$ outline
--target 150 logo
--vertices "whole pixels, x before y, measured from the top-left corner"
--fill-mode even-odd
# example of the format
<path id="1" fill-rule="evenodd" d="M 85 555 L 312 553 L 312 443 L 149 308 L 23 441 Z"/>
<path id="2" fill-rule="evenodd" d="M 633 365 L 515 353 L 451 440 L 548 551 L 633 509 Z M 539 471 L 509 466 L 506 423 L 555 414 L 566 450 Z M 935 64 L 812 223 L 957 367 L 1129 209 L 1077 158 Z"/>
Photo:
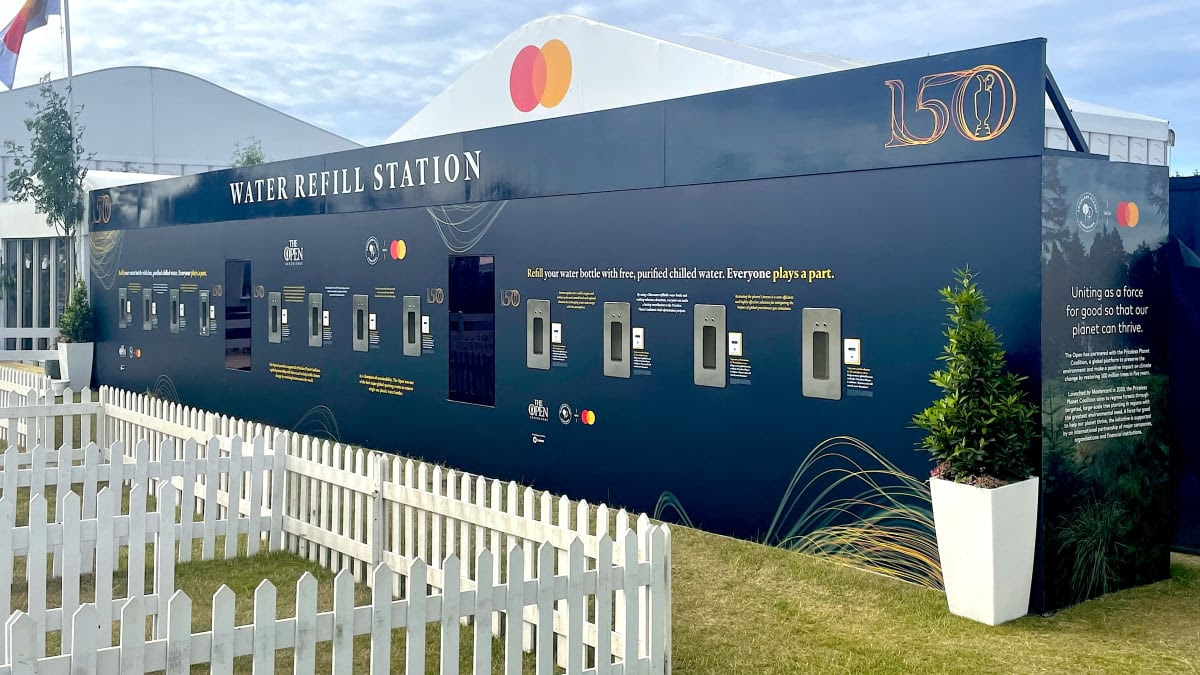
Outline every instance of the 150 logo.
<path id="1" fill-rule="evenodd" d="M 91 224 L 106 224 L 110 222 L 112 213 L 112 203 L 110 194 L 100 194 L 93 200 Z"/>
<path id="2" fill-rule="evenodd" d="M 891 139 L 884 145 L 889 148 L 931 144 L 939 140 L 952 125 L 960 135 L 970 141 L 989 141 L 1002 135 L 1014 119 L 1017 99 L 1015 84 L 1006 71 L 994 65 L 981 65 L 968 70 L 954 71 L 925 75 L 918 80 L 914 111 L 931 115 L 930 131 L 926 136 L 912 130 L 906 117 L 906 89 L 903 80 L 887 80 L 885 84 L 891 92 Z"/>

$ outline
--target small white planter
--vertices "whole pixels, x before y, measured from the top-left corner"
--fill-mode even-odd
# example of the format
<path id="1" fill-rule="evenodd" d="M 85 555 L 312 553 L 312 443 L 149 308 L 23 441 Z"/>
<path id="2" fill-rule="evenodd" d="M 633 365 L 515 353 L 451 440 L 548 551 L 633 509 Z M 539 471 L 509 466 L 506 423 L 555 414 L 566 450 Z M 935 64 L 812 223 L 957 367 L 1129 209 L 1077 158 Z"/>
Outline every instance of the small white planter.
<path id="1" fill-rule="evenodd" d="M 73 391 L 77 392 L 90 384 L 92 372 L 94 343 L 70 343 L 58 342 L 58 348 L 60 359 L 61 377 L 69 382 L 69 386 Z"/>
<path id="2" fill-rule="evenodd" d="M 939 555 L 950 613 L 991 625 L 997 625 L 1024 616 L 1028 611 L 1035 549 L 1039 479 L 1034 478 L 993 489 L 986 489 L 934 478 L 929 479 Z"/>

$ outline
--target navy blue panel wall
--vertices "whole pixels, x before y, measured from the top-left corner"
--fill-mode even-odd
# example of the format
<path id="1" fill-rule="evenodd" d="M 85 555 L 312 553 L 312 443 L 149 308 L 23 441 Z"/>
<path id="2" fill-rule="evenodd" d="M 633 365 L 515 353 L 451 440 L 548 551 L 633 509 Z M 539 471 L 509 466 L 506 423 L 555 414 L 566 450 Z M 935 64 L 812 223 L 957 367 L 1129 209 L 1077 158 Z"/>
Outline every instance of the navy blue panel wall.
<path id="1" fill-rule="evenodd" d="M 1049 275 L 1046 227 L 1063 228 L 1080 189 L 1131 185 L 1128 170 L 1095 158 L 1076 158 L 1061 175 L 1044 172 L 1044 41 L 1022 42 L 683 99 L 93 192 L 93 289 L 100 318 L 95 370 L 100 382 L 368 447 L 389 450 L 717 531 L 848 559 L 871 550 L 870 567 L 936 587 L 940 582 L 925 480 L 931 465 L 909 420 L 939 394 L 928 381 L 942 349 L 944 308 L 938 293 L 965 264 L 978 273 L 1011 362 L 1035 396 L 1044 389 L 1047 354 L 1066 353 L 1062 320 L 1043 313 Z M 1048 566 L 1040 571 L 1035 610 L 1076 598 Z M 1159 575 L 1164 557 L 1145 544 L 1146 557 L 1122 584 Z M 529 355 L 532 302 L 551 337 L 542 354 Z M 1135 198 L 1147 214 L 1133 236 L 1163 235 L 1161 218 L 1151 224 L 1147 182 Z M 1054 518 L 1073 512 L 1081 494 L 1056 492 Z M 185 311 L 173 333 L 164 311 L 176 290 Z M 117 299 L 122 288 L 134 303 L 123 329 Z M 1104 207 L 1113 219 L 1130 218 L 1129 207 Z M 205 293 L 214 313 L 200 316 Z"/>
<path id="2" fill-rule="evenodd" d="M 1175 482 L 1176 532 L 1174 542 L 1177 548 L 1200 553 L 1200 433 L 1194 420 L 1195 412 L 1200 409 L 1200 387 L 1195 386 L 1197 375 L 1200 371 L 1200 356 L 1194 347 L 1200 343 L 1200 177 L 1170 178 L 1170 228 L 1173 244 L 1169 260 L 1173 299 L 1171 368 L 1173 409 L 1175 413 L 1173 467 Z"/>
<path id="3" fill-rule="evenodd" d="M 254 279 L 252 371 L 226 370 L 221 309 L 212 336 L 200 336 L 195 323 L 172 335 L 165 320 L 143 332 L 139 311 L 125 330 L 106 318 L 97 349 L 98 381 L 141 391 L 158 386 L 191 404 L 289 427 L 335 431 L 340 440 L 417 455 L 597 501 L 651 511 L 662 493 L 671 492 L 696 525 L 749 537 L 767 535 L 793 475 L 813 449 L 829 438 L 853 435 L 909 474 L 924 475 L 928 459 L 911 448 L 919 435 L 907 428 L 910 415 L 935 393 L 926 381 L 940 347 L 942 310 L 936 294 L 954 266 L 969 263 L 984 275 L 1013 360 L 1023 372 L 1037 378 L 1038 326 L 1026 319 L 1038 304 L 1038 230 L 1012 224 L 1036 221 L 1040 163 L 1026 159 L 482 203 L 473 211 L 420 208 L 112 232 L 95 302 L 102 317 L 114 317 L 117 288 L 151 288 L 161 309 L 168 289 L 183 288 L 183 304 L 195 307 L 201 287 L 230 293 L 235 281 L 223 279 L 225 259 L 251 260 Z M 495 408 L 448 403 L 448 306 L 429 302 L 447 288 L 448 260 L 458 253 L 495 256 L 496 283 Z M 841 308 L 843 336 L 861 339 L 862 365 L 871 383 L 834 402 L 801 396 L 801 314 L 804 307 Z M 692 316 L 695 304 L 724 304 L 729 331 L 740 333 L 745 350 L 725 389 L 693 385 Z M 645 341 L 628 379 L 603 376 L 604 302 L 628 302 Z M 526 368 L 526 309 L 512 298 L 551 300 L 551 321 L 562 326 L 551 370 Z M 431 332 L 420 358 L 402 355 L 402 296 L 419 295 Z M 350 295 L 367 294 L 377 319 L 377 341 L 367 353 L 352 351 Z M 308 346 L 304 301 L 313 292 L 322 292 L 332 335 L 320 348 Z M 267 341 L 269 292 L 281 292 L 289 314 L 288 335 L 278 344 Z M 562 406 L 595 412 L 595 424 L 557 421 Z M 410 382 L 412 391 L 372 391 L 381 377 Z M 283 257 L 289 245 L 303 249 L 302 265 Z M 548 421 L 528 413 L 538 401 L 551 410 Z M 373 237 L 381 252 L 372 265 L 366 248 Z M 391 256 L 396 241 L 403 241 L 404 259 Z"/>

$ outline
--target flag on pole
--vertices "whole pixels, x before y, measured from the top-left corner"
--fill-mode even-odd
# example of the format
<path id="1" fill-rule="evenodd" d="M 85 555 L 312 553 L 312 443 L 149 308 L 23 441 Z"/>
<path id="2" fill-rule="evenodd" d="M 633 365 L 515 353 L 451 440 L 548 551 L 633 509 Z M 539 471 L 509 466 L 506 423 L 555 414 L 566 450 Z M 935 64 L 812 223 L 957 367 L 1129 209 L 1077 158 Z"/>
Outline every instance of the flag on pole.
<path id="1" fill-rule="evenodd" d="M 50 14 L 61 14 L 61 0 L 26 0 L 20 10 L 0 34 L 0 82 L 11 89 L 14 81 L 16 64 L 25 34 L 46 24 Z"/>

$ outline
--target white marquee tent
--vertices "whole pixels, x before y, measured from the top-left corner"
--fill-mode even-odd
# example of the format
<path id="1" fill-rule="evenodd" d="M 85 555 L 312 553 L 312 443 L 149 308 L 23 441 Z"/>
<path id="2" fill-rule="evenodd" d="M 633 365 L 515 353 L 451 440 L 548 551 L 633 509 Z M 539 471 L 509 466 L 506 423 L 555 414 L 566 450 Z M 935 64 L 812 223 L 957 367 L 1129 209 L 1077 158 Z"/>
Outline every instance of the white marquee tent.
<path id="1" fill-rule="evenodd" d="M 387 139 L 393 142 L 633 105 L 837 71 L 871 64 L 822 54 L 785 54 L 706 37 L 658 38 L 575 16 L 557 15 L 534 20 L 512 33 Z M 1067 98 L 1092 152 L 1108 155 L 1114 160 L 1168 166 L 1172 136 L 1167 121 Z M 524 113 L 515 106 L 510 90 L 510 76 L 516 56 L 527 46 L 541 47 L 553 39 L 565 44 L 570 54 L 569 87 L 561 101 L 551 107 L 539 105 Z M 1046 103 L 1046 148 L 1068 149 L 1068 138 L 1053 109 Z"/>

